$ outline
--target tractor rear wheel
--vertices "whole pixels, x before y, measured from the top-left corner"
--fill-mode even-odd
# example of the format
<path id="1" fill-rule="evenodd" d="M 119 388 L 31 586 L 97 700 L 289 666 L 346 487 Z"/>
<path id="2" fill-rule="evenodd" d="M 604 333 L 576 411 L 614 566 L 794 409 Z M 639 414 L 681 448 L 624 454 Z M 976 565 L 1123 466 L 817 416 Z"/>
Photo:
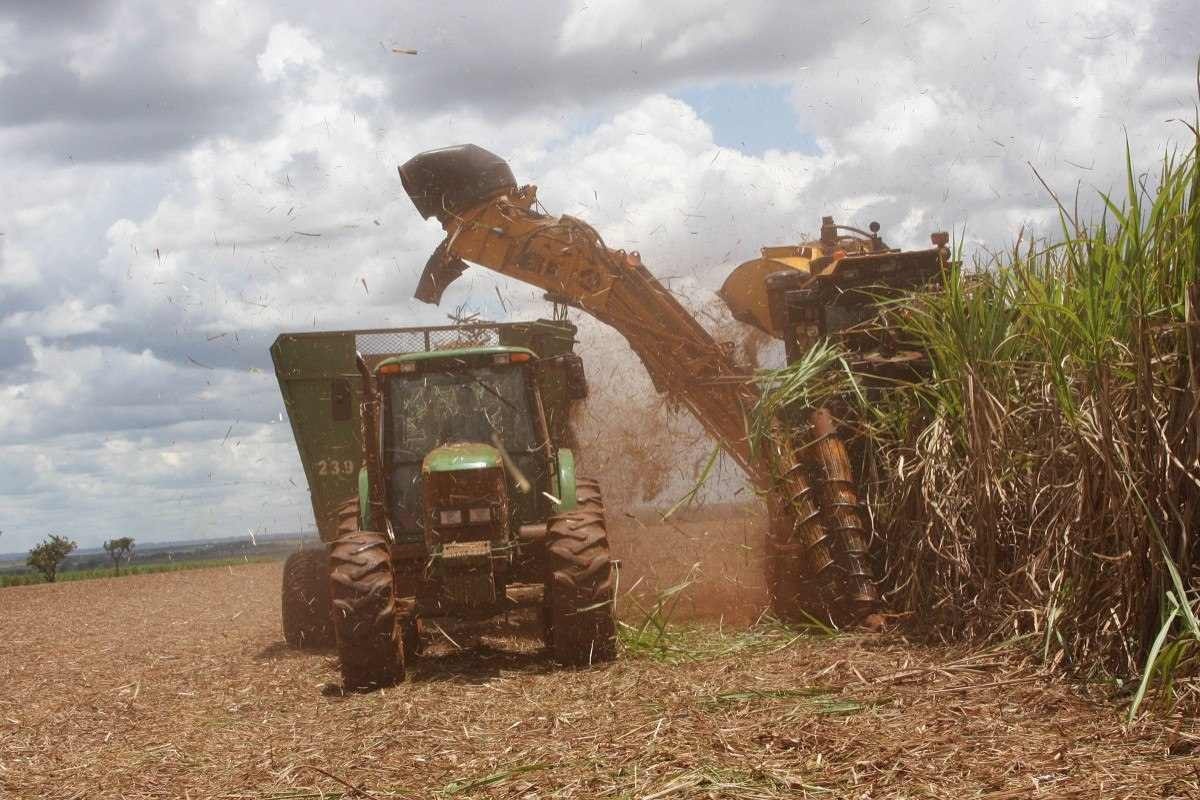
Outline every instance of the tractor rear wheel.
<path id="1" fill-rule="evenodd" d="M 328 555 L 324 550 L 304 549 L 290 555 L 284 565 L 282 587 L 282 623 L 285 640 L 292 647 L 302 649 L 319 649 L 333 646 L 335 638 L 331 616 L 331 602 Z"/>
<path id="2" fill-rule="evenodd" d="M 609 661 L 616 656 L 616 629 L 614 603 L 616 577 L 607 537 L 602 501 L 597 483 L 585 479 L 579 479 L 579 503 L 576 509 L 552 517 L 548 523 L 546 545 L 550 572 L 546 584 L 546 639 L 553 651 L 556 660 L 565 665 L 584 665 Z"/>
<path id="3" fill-rule="evenodd" d="M 404 679 L 404 648 L 398 621 L 389 542 L 384 534 L 351 529 L 352 517 L 346 514 L 332 547 L 330 558 L 332 569 L 330 576 L 333 618 L 344 688 L 354 690 L 366 690 L 394 684 Z"/>

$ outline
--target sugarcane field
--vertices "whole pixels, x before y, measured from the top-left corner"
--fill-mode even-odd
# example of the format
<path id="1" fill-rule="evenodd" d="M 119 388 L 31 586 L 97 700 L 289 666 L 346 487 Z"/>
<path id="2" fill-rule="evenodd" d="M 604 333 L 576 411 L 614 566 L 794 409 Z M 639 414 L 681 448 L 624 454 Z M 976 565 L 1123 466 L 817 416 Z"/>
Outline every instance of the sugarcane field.
<path id="1" fill-rule="evenodd" d="M 628 2 L 624 0 L 327 4 L 109 1 L 0 5 L 0 798 L 311 798 L 731 798 L 1200 798 L 1200 16 L 1189 0 L 1035 3 Z"/>

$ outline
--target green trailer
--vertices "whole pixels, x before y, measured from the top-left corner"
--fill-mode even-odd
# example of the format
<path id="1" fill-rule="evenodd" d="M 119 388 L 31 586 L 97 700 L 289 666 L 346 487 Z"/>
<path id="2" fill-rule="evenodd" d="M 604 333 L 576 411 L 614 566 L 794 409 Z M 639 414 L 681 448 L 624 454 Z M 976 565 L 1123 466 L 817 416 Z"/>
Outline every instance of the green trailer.
<path id="1" fill-rule="evenodd" d="M 581 359 L 574 351 L 576 327 L 566 320 L 281 334 L 270 350 L 304 470 L 323 548 L 299 551 L 285 563 L 282 599 L 285 638 L 296 647 L 337 647 L 347 688 L 371 688 L 403 679 L 406 657 L 421 650 L 423 619 L 485 619 L 525 605 L 541 608 L 546 640 L 561 663 L 576 664 L 608 660 L 615 654 L 612 596 L 615 581 L 598 485 L 575 474 L 570 414 L 587 392 Z"/>

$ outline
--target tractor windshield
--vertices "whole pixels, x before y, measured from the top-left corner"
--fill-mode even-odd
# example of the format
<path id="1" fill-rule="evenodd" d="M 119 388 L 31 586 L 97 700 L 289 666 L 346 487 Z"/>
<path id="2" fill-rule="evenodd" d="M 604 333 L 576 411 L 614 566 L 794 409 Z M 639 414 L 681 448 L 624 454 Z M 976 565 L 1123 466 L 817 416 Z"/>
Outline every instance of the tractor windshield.
<path id="1" fill-rule="evenodd" d="M 468 442 L 488 444 L 497 435 L 505 449 L 514 454 L 527 453 L 539 447 L 524 369 L 511 366 L 497 366 L 446 372 L 428 372 L 389 381 L 390 457 L 392 462 L 418 462 L 433 448 L 445 444 Z"/>

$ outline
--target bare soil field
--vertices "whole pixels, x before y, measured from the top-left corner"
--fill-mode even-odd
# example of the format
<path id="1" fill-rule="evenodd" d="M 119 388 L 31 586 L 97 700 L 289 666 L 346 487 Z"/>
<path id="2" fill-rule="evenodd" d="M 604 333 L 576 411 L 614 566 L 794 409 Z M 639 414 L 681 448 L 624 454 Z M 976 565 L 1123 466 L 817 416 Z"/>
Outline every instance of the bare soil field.
<path id="1" fill-rule="evenodd" d="M 291 652 L 281 640 L 278 602 L 278 563 L 5 589 L 0 598 L 0 797 L 90 798 L 551 797 L 694 798 L 861 797 L 865 798 L 1200 797 L 1200 729 L 1171 719 L 1126 728 L 1117 707 L 1087 700 L 1077 688 L 1049 681 L 1015 651 L 970 652 L 913 645 L 894 635 L 811 637 L 772 627 L 744 628 L 762 602 L 753 557 L 754 520 L 655 526 L 627 522 L 615 538 L 626 565 L 625 588 L 643 578 L 637 592 L 675 582 L 699 561 L 703 575 L 679 610 L 710 622 L 684 633 L 661 658 L 627 655 L 612 665 L 572 671 L 555 669 L 529 632 L 500 625 L 474 650 L 460 652 L 443 642 L 413 664 L 405 684 L 370 694 L 342 694 L 333 654 Z M 705 559 L 739 551 L 743 538 L 747 554 L 705 568 Z M 653 565 L 635 577 L 634 562 L 653 557 Z"/>

